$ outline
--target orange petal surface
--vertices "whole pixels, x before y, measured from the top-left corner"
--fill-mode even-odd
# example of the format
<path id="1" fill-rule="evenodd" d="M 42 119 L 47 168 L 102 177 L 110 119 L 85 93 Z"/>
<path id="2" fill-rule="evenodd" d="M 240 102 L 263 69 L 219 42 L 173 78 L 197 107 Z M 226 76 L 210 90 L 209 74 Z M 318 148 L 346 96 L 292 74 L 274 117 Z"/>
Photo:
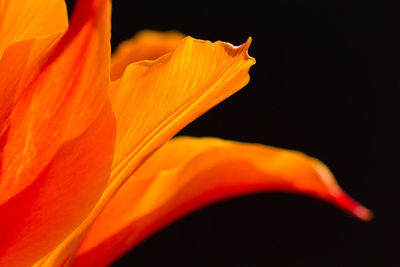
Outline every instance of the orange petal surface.
<path id="1" fill-rule="evenodd" d="M 66 8 L 65 1 L 61 0 L 8 0 L 6 1 L 1 1 L 0 6 L 0 57 L 1 57 L 5 49 L 12 44 L 25 40 L 48 36 L 67 28 L 68 22 L 67 10 Z"/>
<path id="2" fill-rule="evenodd" d="M 53 266 L 68 261 L 79 246 L 88 229 L 113 196 L 143 161 L 147 157 L 187 124 L 244 86 L 249 80 L 248 70 L 255 63 L 254 59 L 248 56 L 247 51 L 250 44 L 250 38 L 243 46 L 235 47 L 225 42 L 214 42 L 197 40 L 187 36 L 173 51 L 154 61 L 141 61 L 129 65 L 120 79 L 112 82 L 111 95 L 112 106 L 117 120 L 117 137 L 111 179 L 101 198 L 91 213 L 79 227 L 42 262 L 42 266 Z"/>
<path id="3" fill-rule="evenodd" d="M 115 137 L 114 117 L 108 104 L 86 131 L 76 138 L 62 145 L 58 150 L 52 160 L 31 185 L 9 200 L 4 204 L 0 205 L 0 216 L 7 219 L 0 221 L 1 236 L 0 251 L 0 266 L 30 266 L 43 257 L 63 240 L 87 215 L 101 194 L 110 173 L 113 148 L 113 141 Z"/>
<path id="4" fill-rule="evenodd" d="M 179 137 L 170 141 L 159 150 L 153 154 L 121 188 L 101 214 L 92 226 L 79 250 L 73 266 L 104 266 L 112 262 L 133 246 L 160 228 L 183 215 L 210 203 L 226 198 L 255 192 L 268 191 L 280 191 L 304 194 L 325 200 L 364 220 L 370 219 L 371 215 L 369 211 L 346 195 L 340 188 L 328 168 L 321 162 L 304 154 L 294 151 L 280 149 L 257 144 L 247 144 L 212 138 L 199 138 Z"/>
<path id="5" fill-rule="evenodd" d="M 10 115 L 7 133 L 7 140 L 3 150 L 1 161 L 2 167 L 1 172 L 0 203 L 4 203 L 8 199 L 29 185 L 52 159 L 61 144 L 81 135 L 96 118 L 104 106 L 108 98 L 109 80 L 110 35 L 109 22 L 103 13 L 109 13 L 105 7 L 100 8 L 101 18 L 93 11 L 87 10 L 89 1 L 85 1 L 81 8 L 86 15 L 82 15 L 73 20 L 69 29 L 57 46 L 39 74 L 18 100 Z M 93 9 L 98 8 L 98 3 L 94 0 Z M 81 18 L 87 18 L 84 22 Z"/>
<path id="6" fill-rule="evenodd" d="M 110 47 L 110 7 L 108 1 L 80 1 L 77 8 L 78 16 L 72 19 L 70 28 L 60 41 L 38 75 L 17 101 L 10 116 L 8 126 L 2 137 L 4 147 L 1 156 L 0 217 L 8 219 L 0 221 L 0 266 L 30 266 L 45 255 L 65 238 L 87 215 L 99 198 L 104 189 L 110 173 L 115 135 L 115 121 L 108 98 Z"/>
<path id="7" fill-rule="evenodd" d="M 111 99 L 117 122 L 117 136 L 114 163 L 113 178 L 123 179 L 131 174 L 143 158 L 160 146 L 190 122 L 246 85 L 249 80 L 248 70 L 255 63 L 254 59 L 248 56 L 247 52 L 251 39 L 241 46 L 235 47 L 227 43 L 221 42 L 212 43 L 208 41 L 197 40 L 190 37 L 185 37 L 172 53 L 166 55 L 154 61 L 142 61 L 129 65 L 121 79 L 112 82 Z"/>
<path id="8" fill-rule="evenodd" d="M 121 43 L 117 48 L 112 57 L 111 66 L 111 81 L 120 78 L 128 65 L 134 62 L 144 60 L 153 60 L 173 50 L 184 37 L 184 35 L 176 31 L 160 32 L 149 30 L 143 30 L 139 32 L 132 38 Z"/>
<path id="9" fill-rule="evenodd" d="M 51 0 L 47 1 L 29 0 L 22 1 L 16 0 L 11 0 L 7 1 L 2 1 L 0 5 L 0 89 L 1 93 L 0 104 L 0 135 L 7 126 L 7 119 L 15 101 L 31 80 L 36 76 L 53 49 L 57 42 L 66 30 L 68 26 L 68 22 L 66 6 L 64 0 Z"/>

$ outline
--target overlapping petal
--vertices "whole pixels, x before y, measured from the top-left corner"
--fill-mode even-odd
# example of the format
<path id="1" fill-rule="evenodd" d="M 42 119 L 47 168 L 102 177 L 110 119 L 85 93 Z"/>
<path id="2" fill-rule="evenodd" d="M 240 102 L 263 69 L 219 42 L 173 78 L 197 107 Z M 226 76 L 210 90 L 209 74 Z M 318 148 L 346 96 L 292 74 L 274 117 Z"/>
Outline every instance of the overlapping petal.
<path id="1" fill-rule="evenodd" d="M 8 0 L 0 2 L 0 58 L 8 46 L 21 41 L 45 37 L 66 29 L 68 22 L 67 10 L 66 8 L 65 1 L 61 0 Z"/>
<path id="2" fill-rule="evenodd" d="M 87 215 L 99 198 L 104 189 L 110 173 L 115 135 L 115 122 L 108 96 L 110 82 L 109 75 L 110 53 L 110 4 L 106 0 L 80 1 L 69 29 L 59 42 L 39 73 L 19 97 L 10 115 L 6 130 L 2 136 L 4 147 L 1 155 L 0 218 L 6 218 L 0 222 L 1 239 L 0 248 L 0 265 L 15 266 L 30 266 L 45 255 L 65 238 Z"/>
<path id="3" fill-rule="evenodd" d="M 91 225 L 113 196 L 140 164 L 147 157 L 190 122 L 244 86 L 249 80 L 248 73 L 250 66 L 254 64 L 254 59 L 248 56 L 247 51 L 250 44 L 250 39 L 243 46 L 235 47 L 227 43 L 196 40 L 186 36 L 174 51 L 154 61 L 141 61 L 129 65 L 120 79 L 113 82 L 111 86 L 111 100 L 117 123 L 117 134 L 112 173 L 110 181 L 100 200 L 89 216 L 42 264 L 49 266 L 60 264 L 72 256 Z"/>
<path id="4" fill-rule="evenodd" d="M 114 118 L 108 105 L 85 132 L 78 137 L 62 145 L 58 150 L 53 159 L 31 185 L 5 203 L 0 206 L 0 214 L 5 220 L 0 220 L 1 238 L 0 251 L 0 266 L 30 266 L 45 255 L 62 241 L 86 216 L 100 196 L 110 172 L 110 165 L 112 158 L 112 143 L 115 136 L 113 128 Z"/>
<path id="5" fill-rule="evenodd" d="M 249 80 L 248 70 L 255 63 L 254 59 L 248 56 L 247 52 L 251 39 L 241 46 L 235 47 L 227 43 L 219 42 L 213 43 L 186 37 L 176 48 L 173 52 L 162 57 L 155 61 L 141 61 L 128 66 L 122 78 L 112 83 L 111 99 L 117 122 L 116 153 L 115 151 L 113 179 L 125 179 L 146 156 L 165 142 L 190 122 L 243 87 Z"/>
<path id="6" fill-rule="evenodd" d="M 327 167 L 319 161 L 298 152 L 286 150 L 255 144 L 247 144 L 212 138 L 200 138 L 178 137 L 168 142 L 148 159 L 118 192 L 92 226 L 79 250 L 73 266 L 105 266 L 152 233 L 174 220 L 187 213 L 208 204 L 224 198 L 255 192 L 266 191 L 283 191 L 303 194 L 319 198 L 334 204 L 360 218 L 365 220 L 370 218 L 370 212 L 347 196 L 339 187 Z"/>
<path id="7" fill-rule="evenodd" d="M 64 0 L 51 0 L 47 1 L 27 0 L 11 0 L 7 1 L 1 1 L 0 6 L 0 90 L 1 94 L 0 103 L 0 134 L 2 134 L 6 127 L 8 122 L 7 120 L 13 105 L 21 93 L 38 73 L 60 38 L 66 30 L 68 25 L 67 11 Z"/>
<path id="8" fill-rule="evenodd" d="M 175 31 L 161 32 L 149 30 L 143 30 L 139 32 L 132 38 L 121 43 L 117 48 L 112 57 L 111 66 L 111 80 L 115 80 L 121 77 L 127 66 L 132 63 L 143 60 L 154 60 L 172 51 L 184 37 L 184 35 Z"/>
<path id="9" fill-rule="evenodd" d="M 2 154 L 2 166 L 0 192 L 0 203 L 4 202 L 30 184 L 49 162 L 61 144 L 80 135 L 93 122 L 108 100 L 110 48 L 109 39 L 109 22 L 107 18 L 91 15 L 87 6 L 88 0 L 81 8 L 86 14 L 80 14 L 79 19 L 72 23 L 67 33 L 59 43 L 39 74 L 16 103 L 10 116 L 7 137 L 7 141 Z M 82 23 L 82 18 L 87 18 L 87 20 Z M 89 48 L 88 43 L 92 43 Z"/>
<path id="10" fill-rule="evenodd" d="M 0 218 L 7 218 L 0 221 L 0 265 L 15 266 L 106 265 L 156 230 L 190 211 L 224 198 L 254 192 L 275 190 L 300 193 L 316 197 L 332 203 L 365 220 L 370 219 L 371 213 L 346 195 L 336 183 L 331 173 L 322 163 L 301 153 L 253 144 L 244 144 L 212 138 L 199 139 L 182 137 L 175 139 L 158 149 L 187 124 L 243 87 L 249 80 L 248 70 L 256 61 L 247 54 L 251 39 L 238 48 L 220 41 L 213 43 L 187 37 L 175 32 L 158 33 L 146 30 L 121 45 L 110 64 L 110 0 L 79 0 L 70 26 L 64 35 L 67 24 L 65 4 L 63 0 L 11 0 L 0 2 L 0 85 L 2 96 L 0 100 Z"/>

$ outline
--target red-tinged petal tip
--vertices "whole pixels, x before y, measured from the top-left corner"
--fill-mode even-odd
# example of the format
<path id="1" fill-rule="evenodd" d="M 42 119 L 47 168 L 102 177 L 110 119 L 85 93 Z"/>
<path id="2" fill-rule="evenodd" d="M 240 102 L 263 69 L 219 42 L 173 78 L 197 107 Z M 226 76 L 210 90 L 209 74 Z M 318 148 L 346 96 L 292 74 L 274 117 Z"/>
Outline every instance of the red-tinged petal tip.
<path id="1" fill-rule="evenodd" d="M 354 212 L 355 216 L 364 221 L 369 221 L 373 219 L 374 217 L 374 215 L 372 211 L 360 205 L 356 208 L 355 208 L 353 212 Z"/>
<path id="2" fill-rule="evenodd" d="M 353 199 L 343 191 L 340 191 L 337 197 L 335 202 L 342 208 L 357 218 L 363 221 L 368 221 L 372 220 L 374 216 L 373 212 L 362 205 Z"/>
<path id="3" fill-rule="evenodd" d="M 373 212 L 363 206 L 358 202 L 352 198 L 345 192 L 340 188 L 336 182 L 334 177 L 326 165 L 322 164 L 318 161 L 314 161 L 314 167 L 317 172 L 328 189 L 329 193 L 329 197 L 323 198 L 330 202 L 334 205 L 346 211 L 352 215 L 363 221 L 369 221 L 373 219 Z"/>

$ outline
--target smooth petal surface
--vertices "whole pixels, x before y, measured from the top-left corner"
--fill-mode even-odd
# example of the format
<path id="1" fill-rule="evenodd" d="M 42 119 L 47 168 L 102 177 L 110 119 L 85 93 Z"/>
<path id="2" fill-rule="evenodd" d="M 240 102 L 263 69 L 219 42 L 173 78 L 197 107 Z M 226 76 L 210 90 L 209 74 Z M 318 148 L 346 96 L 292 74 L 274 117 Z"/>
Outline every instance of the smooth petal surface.
<path id="1" fill-rule="evenodd" d="M 5 49 L 12 44 L 25 40 L 34 39 L 51 35 L 67 28 L 68 22 L 68 16 L 65 1 L 61 0 L 6 0 L 0 2 L 0 57 L 2 56 Z"/>
<path id="2" fill-rule="evenodd" d="M 7 219 L 0 221 L 1 236 L 0 251 L 0 266 L 31 266 L 43 257 L 63 240 L 87 215 L 101 194 L 110 173 L 113 148 L 113 141 L 115 137 L 115 121 L 109 104 L 87 130 L 80 136 L 61 145 L 53 159 L 31 185 L 5 203 L 0 206 L 0 216 Z"/>
<path id="3" fill-rule="evenodd" d="M 29 185 L 52 159 L 59 147 L 65 142 L 77 137 L 88 128 L 103 108 L 108 98 L 109 81 L 110 47 L 109 41 L 110 35 L 110 23 L 104 13 L 109 13 L 104 4 L 101 9 L 94 0 L 92 12 L 87 4 L 92 1 L 81 2 L 80 15 L 77 19 L 72 21 L 71 26 L 52 54 L 39 74 L 16 103 L 9 118 L 9 124 L 7 132 L 7 141 L 4 147 L 1 159 L 0 203 L 4 203 L 8 199 Z M 93 12 L 95 8 L 99 8 L 99 14 Z"/>
<path id="4" fill-rule="evenodd" d="M 111 98 L 113 108 L 117 121 L 116 151 L 114 155 L 113 168 L 111 179 L 101 198 L 91 213 L 81 225 L 41 264 L 45 266 L 56 266 L 71 258 L 93 222 L 118 190 L 137 168 L 143 160 L 163 144 L 187 124 L 244 86 L 249 80 L 248 70 L 255 63 L 254 59 L 248 56 L 247 51 L 250 44 L 250 38 L 243 46 L 235 47 L 227 43 L 196 40 L 186 36 L 173 52 L 153 61 L 142 61 L 129 65 L 121 78 L 112 83 Z"/>
<path id="5" fill-rule="evenodd" d="M 304 194 L 325 200 L 343 209 L 364 220 L 370 219 L 371 213 L 366 209 L 346 195 L 339 187 L 327 167 L 319 161 L 298 152 L 286 150 L 255 144 L 247 144 L 212 138 L 199 138 L 179 137 L 170 141 L 148 159 L 117 193 L 92 226 L 79 250 L 73 266 L 104 266 L 110 263 L 150 234 L 183 215 L 210 203 L 226 198 L 254 192 L 269 191 L 280 191 Z"/>
<path id="6" fill-rule="evenodd" d="M 71 26 L 66 34 L 58 44 L 38 75 L 18 100 L 10 116 L 8 126 L 2 137 L 4 148 L 1 156 L 0 217 L 8 219 L 0 221 L 0 266 L 30 266 L 45 255 L 71 233 L 88 214 L 99 198 L 104 189 L 110 173 L 115 135 L 115 121 L 108 98 L 110 49 L 110 6 L 108 1 L 80 1 L 77 7 L 77 15 L 72 19 Z"/>
<path id="7" fill-rule="evenodd" d="M 66 6 L 64 0 L 51 0 L 47 1 L 35 0 L 9 0 L 0 2 L 0 90 L 1 94 L 0 103 L 0 135 L 4 130 L 13 104 L 20 94 L 38 73 L 60 38 L 64 33 L 68 26 L 68 22 Z"/>
<path id="8" fill-rule="evenodd" d="M 111 80 L 115 80 L 121 77 L 127 66 L 132 63 L 143 60 L 154 60 L 163 55 L 172 51 L 184 37 L 184 35 L 176 31 L 160 32 L 149 30 L 143 30 L 139 32 L 132 38 L 121 43 L 117 48 L 112 57 L 111 66 Z"/>
<path id="9" fill-rule="evenodd" d="M 247 52 L 251 39 L 241 46 L 235 47 L 227 43 L 219 42 L 213 43 L 186 37 L 176 48 L 173 52 L 162 57 L 155 61 L 142 61 L 129 65 L 121 79 L 112 83 L 111 99 L 117 122 L 117 136 L 114 163 L 113 179 L 123 179 L 130 175 L 141 161 L 190 122 L 246 85 L 249 80 L 248 70 L 255 63 L 254 59 L 248 56 Z"/>
<path id="10" fill-rule="evenodd" d="M 59 32 L 48 37 L 23 41 L 12 45 L 6 49 L 0 62 L 0 86 L 1 90 L 0 107 L 0 136 L 4 132 L 9 122 L 9 117 L 12 108 L 16 101 L 29 84 L 38 74 L 51 53 L 53 49 L 63 34 L 63 32 Z"/>

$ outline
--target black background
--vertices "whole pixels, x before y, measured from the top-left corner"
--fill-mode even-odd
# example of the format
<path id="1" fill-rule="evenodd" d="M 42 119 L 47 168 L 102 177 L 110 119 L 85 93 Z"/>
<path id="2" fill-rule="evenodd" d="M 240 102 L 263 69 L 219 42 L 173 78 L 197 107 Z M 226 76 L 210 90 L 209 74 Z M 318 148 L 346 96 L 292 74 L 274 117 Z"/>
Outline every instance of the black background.
<path id="1" fill-rule="evenodd" d="M 228 41 L 236 45 L 243 43 L 250 35 L 254 39 L 249 52 L 258 62 L 250 71 L 251 81 L 245 88 L 182 130 L 181 134 L 196 136 L 213 136 L 242 141 L 253 142 L 299 150 L 322 160 L 329 166 L 344 189 L 354 197 L 375 212 L 375 219 L 368 223 L 362 222 L 329 205 L 307 197 L 276 193 L 253 195 L 225 201 L 197 211 L 162 230 L 132 250 L 113 266 L 400 266 L 398 254 L 398 236 L 399 171 L 397 167 L 399 159 L 399 136 L 398 99 L 395 95 L 399 85 L 399 35 L 398 10 L 389 2 L 319 1 L 245 1 L 239 4 L 217 1 L 188 1 L 179 4 L 170 2 L 159 3 L 115 0 L 113 5 L 112 46 L 129 37 L 141 29 L 169 30 L 174 29 L 200 39 Z"/>

